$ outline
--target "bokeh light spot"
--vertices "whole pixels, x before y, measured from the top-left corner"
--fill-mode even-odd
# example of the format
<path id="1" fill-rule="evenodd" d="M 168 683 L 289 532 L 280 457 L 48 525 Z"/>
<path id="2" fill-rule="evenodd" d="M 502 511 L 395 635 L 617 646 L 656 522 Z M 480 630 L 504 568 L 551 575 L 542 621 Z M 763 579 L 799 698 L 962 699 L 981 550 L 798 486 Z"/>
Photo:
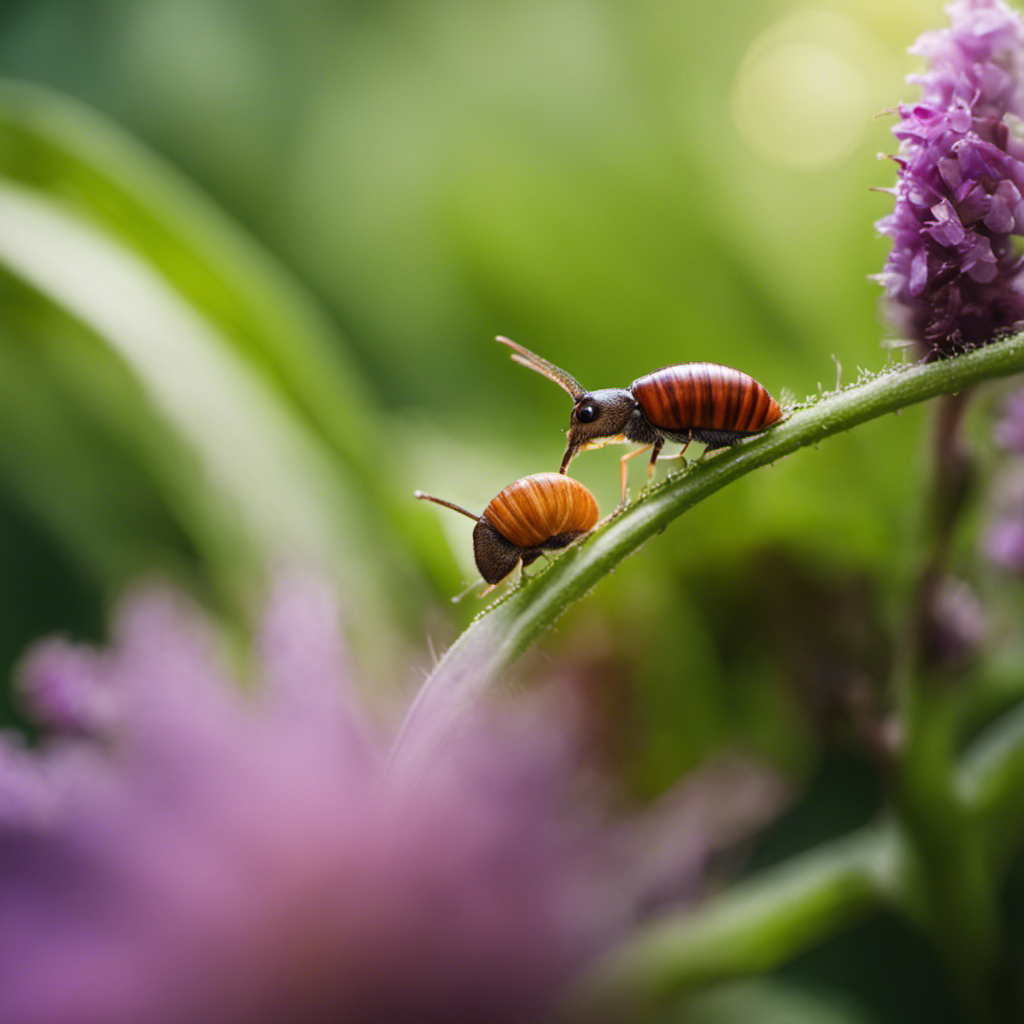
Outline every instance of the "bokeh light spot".
<path id="1" fill-rule="evenodd" d="M 899 71 L 893 56 L 854 19 L 827 11 L 807 10 L 777 22 L 755 40 L 740 63 L 733 90 L 732 116 L 745 142 L 767 161 L 787 167 L 814 170 L 834 165 L 854 150 L 875 113 L 883 106 L 877 84 L 898 81 Z"/>

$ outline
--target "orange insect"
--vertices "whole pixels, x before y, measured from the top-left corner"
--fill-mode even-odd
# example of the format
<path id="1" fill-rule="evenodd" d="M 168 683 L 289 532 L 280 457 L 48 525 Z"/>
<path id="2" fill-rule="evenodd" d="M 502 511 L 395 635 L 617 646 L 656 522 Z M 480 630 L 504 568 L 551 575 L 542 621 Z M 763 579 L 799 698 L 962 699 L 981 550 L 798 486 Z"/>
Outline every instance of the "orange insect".
<path id="1" fill-rule="evenodd" d="M 684 445 L 679 458 L 693 439 L 703 442 L 708 450 L 730 446 L 745 437 L 765 430 L 782 418 L 781 408 L 764 387 L 752 377 L 732 367 L 711 363 L 686 363 L 667 366 L 637 379 L 629 387 L 587 391 L 567 372 L 508 339 L 500 336 L 497 340 L 513 349 L 512 359 L 560 385 L 574 400 L 567 445 L 559 471 L 564 474 L 577 452 L 611 443 L 635 442 L 644 446 L 620 459 L 621 501 L 625 504 L 628 472 L 627 460 L 652 449 L 648 472 L 649 480 L 665 441 L 677 441 Z"/>
<path id="2" fill-rule="evenodd" d="M 492 499 L 480 516 L 448 501 L 417 491 L 414 496 L 452 509 L 476 521 L 473 533 L 474 560 L 483 578 L 489 585 L 498 583 L 511 573 L 521 560 L 524 569 L 546 551 L 564 548 L 594 528 L 599 518 L 598 506 L 591 492 L 582 484 L 567 476 L 549 472 L 531 475 L 513 482 Z"/>

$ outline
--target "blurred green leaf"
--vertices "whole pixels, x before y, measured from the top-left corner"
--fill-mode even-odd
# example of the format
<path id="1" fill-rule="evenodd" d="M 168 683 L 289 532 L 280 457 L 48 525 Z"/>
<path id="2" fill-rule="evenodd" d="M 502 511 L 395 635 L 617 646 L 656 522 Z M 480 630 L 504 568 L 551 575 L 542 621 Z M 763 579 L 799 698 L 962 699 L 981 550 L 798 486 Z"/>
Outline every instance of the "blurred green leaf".
<path id="1" fill-rule="evenodd" d="M 852 1000 L 833 993 L 816 993 L 774 980 L 756 980 L 719 988 L 687 1001 L 677 1012 L 654 1017 L 657 1024 L 666 1024 L 673 1020 L 693 1024 L 788 1024 L 869 1024 L 872 1018 Z"/>
<path id="2" fill-rule="evenodd" d="M 354 622 L 366 638 L 387 636 L 392 607 L 420 572 L 409 549 L 394 543 L 388 528 L 398 507 L 381 455 L 388 437 L 357 375 L 344 366 L 337 341 L 321 316 L 266 254 L 175 174 L 105 121 L 63 98 L 28 86 L 5 84 L 0 91 L 0 262 L 5 269 L 3 350 L 6 425 L 3 468 L 8 488 L 69 541 L 92 570 L 114 587 L 141 570 L 178 568 L 237 610 L 251 601 L 251 584 L 274 558 L 300 558 L 330 568 L 349 597 Z"/>

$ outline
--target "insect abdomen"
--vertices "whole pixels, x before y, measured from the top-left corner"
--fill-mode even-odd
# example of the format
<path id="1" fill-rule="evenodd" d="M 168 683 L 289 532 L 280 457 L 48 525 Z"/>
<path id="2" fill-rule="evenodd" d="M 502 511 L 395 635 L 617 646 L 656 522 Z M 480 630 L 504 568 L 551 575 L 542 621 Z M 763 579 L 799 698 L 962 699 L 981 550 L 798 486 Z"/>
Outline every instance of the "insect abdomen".
<path id="1" fill-rule="evenodd" d="M 572 478 L 556 473 L 539 473 L 517 480 L 499 493 L 484 510 L 483 516 L 503 537 L 522 548 L 535 548 L 561 534 L 586 532 L 593 528 L 600 516 L 595 500 L 587 488 Z"/>
<path id="2" fill-rule="evenodd" d="M 687 363 L 665 367 L 634 381 L 629 389 L 639 404 L 647 420 L 654 426 L 670 432 L 711 431 L 726 434 L 746 434 L 763 430 L 781 418 L 781 409 L 765 388 L 752 377 L 734 368 L 714 363 Z"/>

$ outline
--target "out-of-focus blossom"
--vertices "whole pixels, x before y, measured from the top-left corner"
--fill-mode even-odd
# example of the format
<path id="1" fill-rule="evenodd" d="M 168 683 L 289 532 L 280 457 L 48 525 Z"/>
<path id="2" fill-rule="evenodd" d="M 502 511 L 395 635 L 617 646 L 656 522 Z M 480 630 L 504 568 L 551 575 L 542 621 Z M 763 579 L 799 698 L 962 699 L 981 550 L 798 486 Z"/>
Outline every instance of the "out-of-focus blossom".
<path id="1" fill-rule="evenodd" d="M 572 974 L 622 932 L 655 895 L 694 896 L 712 853 L 772 815 L 780 794 L 772 777 L 737 762 L 699 774 L 662 807 L 611 820 L 575 751 L 564 716 L 523 703 L 464 714 L 427 762 L 403 773 L 387 767 L 384 751 L 353 690 L 328 590 L 296 576 L 280 584 L 264 621 L 247 687 L 232 678 L 205 619 L 179 598 L 160 590 L 141 591 L 121 606 L 114 645 L 103 651 L 50 640 L 34 650 L 22 674 L 28 703 L 45 732 L 38 747 L 7 736 L 0 743 L 0 1016 L 4 1024 L 252 1024 L 257 1022 L 530 1021 L 549 1009 Z"/>
<path id="2" fill-rule="evenodd" d="M 1024 507 L 1018 509 L 1016 516 L 1005 515 L 992 523 L 989 527 L 984 539 L 984 552 L 990 560 L 1005 571 L 1018 575 L 1024 575 Z"/>
<path id="3" fill-rule="evenodd" d="M 993 434 L 996 444 L 1011 457 L 997 476 L 991 499 L 992 510 L 981 544 L 985 556 L 998 567 L 1010 573 L 1024 575 L 1024 463 L 1021 458 L 1024 454 L 1024 391 L 1018 391 L 1007 398 L 1002 415 L 995 423 Z"/>
<path id="4" fill-rule="evenodd" d="M 1012 394 L 1006 401 L 1003 414 L 996 422 L 993 432 L 993 436 L 996 443 L 1004 451 L 1024 457 L 1024 389 Z"/>
<path id="5" fill-rule="evenodd" d="M 978 657 L 988 633 L 988 622 L 977 595 L 968 582 L 947 575 L 938 585 L 922 641 L 922 656 L 928 667 L 950 673 L 962 671 Z"/>
<path id="6" fill-rule="evenodd" d="M 899 106 L 900 120 L 892 132 L 900 141 L 895 211 L 878 222 L 878 229 L 894 240 L 884 272 L 876 276 L 888 295 L 890 316 L 904 336 L 919 343 L 928 359 L 987 343 L 1024 320 L 1024 291 L 1013 237 L 1024 235 L 1024 137 L 1020 128 L 1024 110 L 1024 21 L 1001 0 L 958 0 L 947 7 L 952 27 L 923 35 L 909 52 L 928 58 L 928 70 L 907 80 L 922 88 L 920 101 Z"/>
<path id="7" fill-rule="evenodd" d="M 996 423 L 993 432 L 997 445 L 1012 456 L 998 477 L 992 498 L 993 512 L 982 541 L 984 554 L 995 564 L 1005 571 L 1024 576 L 1024 457 L 1024 389 L 1010 396 L 1006 403 L 1003 414 Z"/>

